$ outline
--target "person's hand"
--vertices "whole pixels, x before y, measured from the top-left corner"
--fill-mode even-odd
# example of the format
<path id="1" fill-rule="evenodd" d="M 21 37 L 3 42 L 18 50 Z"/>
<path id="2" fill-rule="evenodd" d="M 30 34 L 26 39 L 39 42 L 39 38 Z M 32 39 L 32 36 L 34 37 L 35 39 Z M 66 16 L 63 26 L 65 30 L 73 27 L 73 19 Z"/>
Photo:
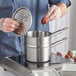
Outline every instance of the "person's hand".
<path id="1" fill-rule="evenodd" d="M 2 30 L 4 32 L 11 32 L 18 28 L 20 26 L 19 22 L 16 21 L 10 18 L 3 18 L 1 19 L 0 20 L 0 30 Z"/>
<path id="2" fill-rule="evenodd" d="M 50 21 L 57 19 L 57 18 L 61 17 L 61 11 L 60 7 L 56 5 L 52 5 L 49 9 L 45 17 L 48 18 L 49 18 Z"/>

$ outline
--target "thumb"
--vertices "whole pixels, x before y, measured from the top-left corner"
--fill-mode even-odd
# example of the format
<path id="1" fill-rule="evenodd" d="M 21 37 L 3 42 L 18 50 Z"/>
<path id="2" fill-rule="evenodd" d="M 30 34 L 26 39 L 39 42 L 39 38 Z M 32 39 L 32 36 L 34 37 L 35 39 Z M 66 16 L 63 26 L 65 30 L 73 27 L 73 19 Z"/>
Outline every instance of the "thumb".
<path id="1" fill-rule="evenodd" d="M 49 8 L 47 14 L 46 13 L 45 17 L 51 17 L 49 16 L 53 13 L 54 9 L 53 6 Z"/>

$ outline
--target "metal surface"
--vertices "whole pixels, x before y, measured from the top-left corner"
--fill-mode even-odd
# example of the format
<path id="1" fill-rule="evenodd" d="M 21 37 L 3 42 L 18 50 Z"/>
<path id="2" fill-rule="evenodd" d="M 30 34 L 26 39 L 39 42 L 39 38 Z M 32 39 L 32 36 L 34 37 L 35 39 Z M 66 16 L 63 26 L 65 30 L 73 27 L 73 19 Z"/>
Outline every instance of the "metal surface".
<path id="1" fill-rule="evenodd" d="M 53 45 L 57 43 L 66 39 L 66 37 L 54 43 L 51 43 L 51 35 L 54 34 L 55 34 L 64 30 L 68 29 L 69 28 L 65 28 L 61 29 L 55 32 L 51 33 L 52 32 L 42 31 L 30 31 L 26 33 L 25 38 L 25 56 L 27 57 L 25 57 L 27 61 L 34 62 L 46 62 L 50 60 L 50 57 L 51 45 Z"/>
<path id="2" fill-rule="evenodd" d="M 47 69 L 43 70 L 37 70 L 33 71 L 34 75 L 37 76 L 60 76 L 60 74 L 54 69 Z"/>
<path id="3" fill-rule="evenodd" d="M 25 44 L 25 51 L 26 49 L 25 53 L 26 57 L 25 57 L 27 61 L 34 62 L 46 62 L 50 60 L 50 40 L 51 38 L 50 37 L 51 33 L 50 32 L 40 31 L 30 31 L 26 33 Z"/>
<path id="4" fill-rule="evenodd" d="M 30 69 L 27 67 L 25 67 L 19 64 L 12 60 L 8 58 L 6 58 L 0 62 L 1 66 L 7 70 L 13 73 L 17 76 L 37 76 L 35 75 L 40 76 L 47 76 L 45 75 L 49 76 L 53 76 L 52 75 L 56 76 L 60 76 L 57 71 L 53 68 L 39 69 L 35 69 L 37 70 Z"/>
<path id="5" fill-rule="evenodd" d="M 31 70 L 30 70 L 27 68 L 16 62 L 9 58 L 5 58 L 1 61 L 0 62 L 0 66 L 1 66 L 5 69 L 17 75 L 18 76 L 31 76 Z"/>
<path id="6" fill-rule="evenodd" d="M 49 61 L 50 59 L 50 46 L 46 47 L 40 47 L 38 48 L 26 47 L 26 52 L 25 50 L 26 57 L 25 57 L 27 61 L 41 63 L 39 62 L 43 62 L 44 63 Z"/>
<path id="7" fill-rule="evenodd" d="M 70 62 L 70 60 L 68 60 L 60 56 L 57 56 L 58 55 L 52 54 L 51 56 L 53 57 L 50 58 L 53 60 L 47 63 L 39 63 L 40 64 L 28 63 L 28 62 L 23 61 L 25 64 L 22 64 L 20 62 L 18 62 L 16 60 L 12 60 L 11 57 L 8 58 L 4 58 L 4 59 L 0 60 L 0 66 L 2 66 L 5 69 L 9 71 L 12 72 L 17 75 L 16 76 L 36 76 L 37 75 L 37 76 L 45 76 L 48 75 L 48 76 L 52 76 L 52 72 L 51 71 L 52 69 L 57 69 L 62 67 L 63 63 L 67 63 L 67 62 Z M 49 66 L 47 66 L 44 68 L 43 65 L 45 66 L 46 65 L 49 63 Z M 49 72 L 51 75 L 49 75 Z M 24 58 L 25 56 L 23 56 Z M 60 63 L 58 64 L 58 63 Z M 42 64 L 44 64 L 42 65 Z M 45 72 L 47 72 L 45 73 Z M 16 56 L 15 57 L 16 57 Z M 18 57 L 18 56 L 17 56 Z M 22 58 L 21 58 L 22 59 Z M 54 60 L 54 61 L 53 61 Z"/>
<path id="8" fill-rule="evenodd" d="M 28 44 L 26 45 L 32 47 L 36 47 L 40 46 L 45 47 L 49 45 L 50 43 L 51 45 L 50 41 L 52 41 L 48 39 L 51 39 L 51 35 L 58 34 L 63 31 L 68 29 L 68 27 L 61 29 L 54 32 L 53 33 L 44 31 L 28 31 L 25 36 L 27 38 L 25 44 Z M 54 44 L 54 43 L 53 42 L 53 44 Z"/>
<path id="9" fill-rule="evenodd" d="M 50 39 L 51 33 L 50 32 L 42 31 L 29 31 L 28 33 L 27 31 L 25 38 L 26 36 L 25 40 L 26 38 L 25 44 L 26 42 L 26 46 L 33 47 L 45 47 L 49 46 L 50 42 L 51 37 Z"/>
<path id="10" fill-rule="evenodd" d="M 51 35 L 58 34 L 63 31 L 68 29 L 68 27 L 61 29 L 54 32 L 53 33 L 45 31 L 28 31 L 25 36 L 26 38 L 26 42 L 24 43 L 28 46 L 33 47 L 43 46 L 42 47 L 50 46 L 48 45 L 52 43 L 51 42 L 50 38 L 51 40 Z M 52 44 L 54 44 L 53 42 Z"/>
<path id="11" fill-rule="evenodd" d="M 13 19 L 18 21 L 20 23 L 20 27 L 13 32 L 17 35 L 25 35 L 26 33 L 30 28 L 32 24 L 32 16 L 31 12 L 28 8 L 24 7 L 20 7 L 22 8 L 18 8 L 14 13 L 12 17 Z"/>
<path id="12" fill-rule="evenodd" d="M 72 63 L 68 64 L 64 64 L 61 69 L 61 72 L 62 76 L 76 76 L 76 64 Z"/>

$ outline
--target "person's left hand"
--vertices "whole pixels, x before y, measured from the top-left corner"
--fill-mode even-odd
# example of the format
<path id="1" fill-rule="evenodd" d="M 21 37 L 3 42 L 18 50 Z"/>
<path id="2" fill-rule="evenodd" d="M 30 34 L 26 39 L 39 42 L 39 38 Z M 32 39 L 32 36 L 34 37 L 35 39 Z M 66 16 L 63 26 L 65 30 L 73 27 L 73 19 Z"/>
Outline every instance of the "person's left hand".
<path id="1" fill-rule="evenodd" d="M 61 11 L 60 7 L 56 5 L 52 5 L 49 9 L 45 17 L 48 18 L 49 18 L 50 21 L 57 19 L 57 18 L 61 17 Z"/>

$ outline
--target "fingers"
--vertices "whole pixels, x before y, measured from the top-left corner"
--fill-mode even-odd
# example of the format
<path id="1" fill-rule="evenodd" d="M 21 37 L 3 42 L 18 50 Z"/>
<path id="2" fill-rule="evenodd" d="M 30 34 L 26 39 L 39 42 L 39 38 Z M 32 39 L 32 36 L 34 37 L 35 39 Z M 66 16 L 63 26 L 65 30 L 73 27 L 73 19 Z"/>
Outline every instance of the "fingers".
<path id="1" fill-rule="evenodd" d="M 18 28 L 20 26 L 19 22 L 15 21 L 14 20 L 9 18 L 5 18 L 3 22 L 3 31 L 6 32 L 11 32 Z"/>
<path id="2" fill-rule="evenodd" d="M 50 15 L 49 20 L 51 21 L 56 19 L 57 18 L 56 15 L 57 17 L 57 12 L 54 10 L 52 14 Z"/>
<path id="3" fill-rule="evenodd" d="M 46 15 L 46 17 L 48 17 L 50 21 L 54 20 L 60 17 L 61 17 L 61 11 L 60 7 L 56 6 L 57 5 L 53 5 L 48 11 Z"/>
<path id="4" fill-rule="evenodd" d="M 45 17 L 48 17 L 49 18 L 51 14 L 52 14 L 54 10 L 52 6 L 51 9 L 50 7 Z"/>
<path id="5" fill-rule="evenodd" d="M 13 28 L 17 28 L 21 25 L 19 23 L 13 20 L 12 20 L 10 24 L 9 22 L 9 27 Z"/>
<path id="6" fill-rule="evenodd" d="M 3 31 L 6 32 L 11 32 L 15 30 L 14 28 L 4 28 Z"/>

